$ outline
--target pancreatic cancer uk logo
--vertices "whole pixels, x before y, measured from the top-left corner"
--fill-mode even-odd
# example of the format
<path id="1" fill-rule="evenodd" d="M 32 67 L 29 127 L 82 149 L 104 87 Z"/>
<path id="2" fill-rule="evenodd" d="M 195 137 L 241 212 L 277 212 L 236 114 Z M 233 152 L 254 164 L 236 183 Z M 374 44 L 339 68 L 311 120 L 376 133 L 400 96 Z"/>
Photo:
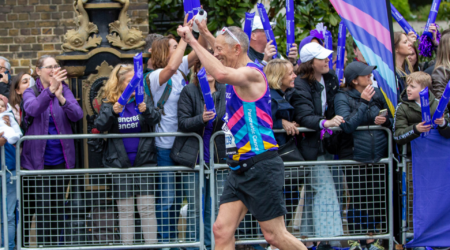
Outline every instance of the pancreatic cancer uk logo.
<path id="1" fill-rule="evenodd" d="M 138 127 L 139 123 L 139 115 L 134 115 L 136 116 L 126 117 L 120 117 L 118 118 L 119 124 L 119 129 L 123 130 L 124 129 L 134 129 Z"/>

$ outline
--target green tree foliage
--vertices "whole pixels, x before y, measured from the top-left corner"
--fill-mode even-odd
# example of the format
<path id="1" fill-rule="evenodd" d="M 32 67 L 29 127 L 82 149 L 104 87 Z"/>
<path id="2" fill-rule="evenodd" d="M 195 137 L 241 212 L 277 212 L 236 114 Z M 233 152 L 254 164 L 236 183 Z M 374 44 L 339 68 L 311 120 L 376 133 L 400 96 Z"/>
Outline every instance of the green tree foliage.
<path id="1" fill-rule="evenodd" d="M 245 18 L 245 13 L 253 8 L 257 0 L 202 0 L 201 3 L 203 7 L 208 13 L 208 27 L 211 32 L 213 32 L 225 26 L 241 26 L 241 20 Z M 182 24 L 184 12 L 183 4 L 183 0 L 154 0 L 149 2 L 149 22 L 150 32 L 166 31 L 170 33 L 175 33 L 178 24 Z"/>
<path id="2" fill-rule="evenodd" d="M 341 19 L 329 1 L 330 0 L 294 0 L 296 32 L 296 43 L 299 44 L 301 40 L 308 36 L 310 31 L 314 29 L 317 24 L 321 22 L 330 30 L 333 36 L 333 41 L 336 41 L 338 35 L 339 23 Z M 277 25 L 274 29 L 274 33 L 277 41 L 278 49 L 281 53 L 286 53 L 286 33 L 285 14 L 275 14 L 285 7 L 285 0 L 273 0 L 270 4 L 270 9 L 268 12 L 269 18 L 276 20 Z"/>
<path id="3" fill-rule="evenodd" d="M 407 20 L 412 18 L 412 14 L 410 8 L 410 4 L 409 6 L 408 0 L 391 0 L 391 2 L 394 6 L 402 15 Z"/>

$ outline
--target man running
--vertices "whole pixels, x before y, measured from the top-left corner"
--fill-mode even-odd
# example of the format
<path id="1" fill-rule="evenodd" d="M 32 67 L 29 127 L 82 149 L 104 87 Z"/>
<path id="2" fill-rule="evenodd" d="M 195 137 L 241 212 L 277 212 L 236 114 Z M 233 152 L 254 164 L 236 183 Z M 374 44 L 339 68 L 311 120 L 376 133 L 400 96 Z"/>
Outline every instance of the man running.
<path id="1" fill-rule="evenodd" d="M 216 40 L 214 46 L 214 56 L 201 46 L 193 36 L 190 28 L 180 26 L 177 31 L 180 36 L 194 49 L 206 71 L 210 74 L 219 82 L 228 84 L 226 90 L 226 113 L 224 119 L 226 125 L 223 129 L 226 135 L 226 145 L 229 156 L 227 162 L 232 171 L 227 180 L 221 197 L 219 213 L 213 227 L 216 249 L 235 249 L 234 232 L 249 209 L 260 225 L 265 238 L 268 243 L 282 250 L 306 250 L 305 246 L 286 230 L 283 217 L 286 213 L 283 194 L 284 174 L 284 165 L 277 153 L 278 147 L 272 131 L 271 106 L 270 92 L 267 80 L 261 68 L 252 62 L 247 55 L 249 43 L 247 35 L 238 27 L 223 28 Z"/>

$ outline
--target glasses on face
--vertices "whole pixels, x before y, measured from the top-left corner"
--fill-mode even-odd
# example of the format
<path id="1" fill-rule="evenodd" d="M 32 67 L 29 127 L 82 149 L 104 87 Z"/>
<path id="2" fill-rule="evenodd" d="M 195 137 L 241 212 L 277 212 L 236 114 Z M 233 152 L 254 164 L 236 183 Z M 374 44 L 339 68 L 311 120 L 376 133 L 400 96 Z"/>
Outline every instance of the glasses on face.
<path id="1" fill-rule="evenodd" d="M 55 69 L 55 70 L 60 68 L 60 65 L 56 64 L 57 65 L 50 66 L 40 67 L 40 69 L 51 69 L 49 70 Z"/>
<path id="2" fill-rule="evenodd" d="M 220 35 L 223 35 L 226 31 L 240 46 L 240 42 L 239 41 L 233 33 L 226 27 L 225 27 L 220 31 Z"/>

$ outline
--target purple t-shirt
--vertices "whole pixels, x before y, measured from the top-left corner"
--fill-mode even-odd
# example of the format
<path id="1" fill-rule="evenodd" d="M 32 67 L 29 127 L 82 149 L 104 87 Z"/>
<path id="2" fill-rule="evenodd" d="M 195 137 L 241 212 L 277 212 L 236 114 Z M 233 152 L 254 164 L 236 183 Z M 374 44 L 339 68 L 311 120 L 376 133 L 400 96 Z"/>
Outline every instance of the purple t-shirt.
<path id="1" fill-rule="evenodd" d="M 123 114 L 123 116 L 118 118 L 119 125 L 119 129 L 121 133 L 141 133 L 141 128 L 139 120 L 139 115 L 135 109 L 136 105 L 134 101 L 130 103 L 126 104 Z M 122 138 L 124 146 L 132 166 L 134 163 L 138 149 L 140 138 Z"/>
<path id="2" fill-rule="evenodd" d="M 44 156 L 44 165 L 53 166 L 61 164 L 65 162 L 62 146 L 60 140 L 47 140 L 46 145 Z M 54 120 L 50 113 L 49 119 L 49 123 L 48 134 L 51 135 L 57 135 L 58 133 Z"/>

